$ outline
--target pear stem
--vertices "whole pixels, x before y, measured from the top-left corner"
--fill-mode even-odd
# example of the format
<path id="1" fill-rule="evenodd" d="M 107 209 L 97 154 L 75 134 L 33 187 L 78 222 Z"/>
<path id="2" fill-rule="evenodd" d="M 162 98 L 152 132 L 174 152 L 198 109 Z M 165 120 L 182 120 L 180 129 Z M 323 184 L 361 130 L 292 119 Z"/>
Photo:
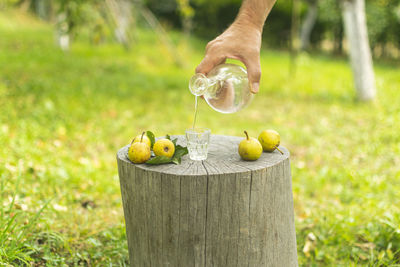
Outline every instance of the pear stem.
<path id="1" fill-rule="evenodd" d="M 141 138 L 140 142 L 144 141 L 143 140 L 143 137 L 145 133 L 144 131 L 141 136 Z"/>
<path id="2" fill-rule="evenodd" d="M 247 131 L 244 131 L 245 135 L 246 135 L 246 139 L 249 140 L 249 137 Z"/>
<path id="3" fill-rule="evenodd" d="M 283 156 L 284 153 L 277 147 L 279 146 L 275 146 L 275 149 L 279 151 Z"/>
<path id="4" fill-rule="evenodd" d="M 130 144 L 130 147 L 132 145 L 136 138 L 137 137 L 133 138 L 133 139 Z"/>

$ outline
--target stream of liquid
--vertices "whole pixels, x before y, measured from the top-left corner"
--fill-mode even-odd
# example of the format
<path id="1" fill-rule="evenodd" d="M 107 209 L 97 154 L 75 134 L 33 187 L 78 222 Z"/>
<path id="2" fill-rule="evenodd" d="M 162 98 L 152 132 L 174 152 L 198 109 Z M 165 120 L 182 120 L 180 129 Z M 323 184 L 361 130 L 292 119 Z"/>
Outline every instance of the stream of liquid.
<path id="1" fill-rule="evenodd" d="M 197 129 L 195 127 L 197 118 L 198 108 L 198 96 L 195 96 L 195 103 L 194 118 L 192 127 L 192 131 L 187 132 L 186 134 L 187 142 L 187 146 L 190 158 L 190 159 L 195 160 L 205 160 L 207 157 L 209 138 L 210 133 L 209 129 L 208 132 L 203 130 Z"/>
<path id="2" fill-rule="evenodd" d="M 198 103 L 198 96 L 195 96 L 195 104 L 194 119 L 192 128 L 194 131 L 196 122 L 197 117 Z"/>

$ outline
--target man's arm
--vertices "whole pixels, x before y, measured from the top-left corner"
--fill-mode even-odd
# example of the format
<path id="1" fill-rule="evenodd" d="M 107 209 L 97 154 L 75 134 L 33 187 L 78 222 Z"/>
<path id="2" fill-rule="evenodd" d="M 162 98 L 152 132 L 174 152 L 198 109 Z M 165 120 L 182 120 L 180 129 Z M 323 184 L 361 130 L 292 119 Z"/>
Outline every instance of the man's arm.
<path id="1" fill-rule="evenodd" d="M 219 36 L 207 44 L 205 57 L 196 69 L 197 72 L 206 74 L 216 66 L 224 62 L 228 58 L 237 59 L 243 62 L 246 66 L 251 90 L 253 94 L 259 92 L 259 85 L 261 74 L 260 60 L 259 56 L 261 45 L 261 36 L 264 23 L 276 0 L 243 0 L 239 13 L 232 25 Z"/>
<path id="2" fill-rule="evenodd" d="M 277 0 L 244 0 L 241 7 L 238 15 L 235 22 L 242 23 L 250 23 L 261 32 L 263 28 L 264 23 L 274 4 Z"/>

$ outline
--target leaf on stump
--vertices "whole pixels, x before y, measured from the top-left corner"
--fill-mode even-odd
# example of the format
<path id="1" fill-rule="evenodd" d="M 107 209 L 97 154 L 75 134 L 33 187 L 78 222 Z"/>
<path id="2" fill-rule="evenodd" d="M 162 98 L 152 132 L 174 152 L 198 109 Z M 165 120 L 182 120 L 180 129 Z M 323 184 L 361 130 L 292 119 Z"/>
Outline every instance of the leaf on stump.
<path id="1" fill-rule="evenodd" d="M 147 131 L 146 134 L 149 139 L 150 139 L 151 143 L 151 149 L 152 149 L 155 142 L 155 136 L 151 131 Z"/>
<path id="2" fill-rule="evenodd" d="M 152 158 L 147 161 L 146 160 L 146 164 L 157 165 L 163 164 L 170 163 L 172 162 L 172 158 L 171 158 L 164 156 L 156 156 Z"/>
<path id="3" fill-rule="evenodd" d="M 172 158 L 172 162 L 176 164 L 180 164 L 181 162 L 181 157 L 189 153 L 187 147 L 184 147 L 180 145 L 177 145 L 175 149 L 175 152 Z M 177 140 L 176 138 L 175 141 Z"/>
<path id="4" fill-rule="evenodd" d="M 155 165 L 165 164 L 169 163 L 180 164 L 182 156 L 188 154 L 188 150 L 187 147 L 184 147 L 180 145 L 176 145 L 175 150 L 175 152 L 172 158 L 169 158 L 165 156 L 157 156 L 150 159 L 146 162 L 146 164 Z M 173 140 L 176 142 L 177 139 Z"/>

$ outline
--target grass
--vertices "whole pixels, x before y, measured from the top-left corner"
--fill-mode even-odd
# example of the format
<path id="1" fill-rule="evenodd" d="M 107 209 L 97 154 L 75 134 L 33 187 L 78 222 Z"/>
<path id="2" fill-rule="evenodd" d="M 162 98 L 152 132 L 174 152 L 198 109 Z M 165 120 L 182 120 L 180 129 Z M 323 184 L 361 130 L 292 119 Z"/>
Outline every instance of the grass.
<path id="1" fill-rule="evenodd" d="M 177 67 L 167 50 L 149 30 L 142 30 L 137 33 L 140 41 L 128 52 L 116 44 L 93 46 L 82 40 L 74 42 L 70 52 L 64 54 L 54 45 L 52 27 L 23 14 L 10 12 L 0 14 L 0 183 L 0 264 L 14 266 L 26 263 L 36 266 L 104 265 L 123 266 L 129 264 L 124 223 L 115 155 L 116 151 L 143 130 L 152 129 L 157 135 L 180 134 L 192 124 L 194 99 L 187 89 L 187 84 L 195 66 L 201 60 L 205 41 L 194 39 L 186 40 L 178 33 L 173 33 L 173 38 L 186 61 L 188 67 Z M 283 144 L 292 152 L 291 158 L 299 261 L 301 266 L 388 266 L 400 264 L 400 168 L 400 64 L 375 62 L 378 96 L 374 103 L 362 103 L 355 101 L 351 72 L 346 60 L 325 56 L 299 55 L 296 76 L 289 76 L 289 53 L 266 49 L 261 54 L 263 74 L 260 92 L 248 108 L 239 113 L 230 115 L 219 114 L 211 110 L 204 102 L 200 104 L 198 124 L 212 129 L 215 134 L 240 135 L 245 128 L 254 136 L 264 129 L 273 128 L 280 132 Z M 307 242 L 310 250 L 302 251 Z"/>

